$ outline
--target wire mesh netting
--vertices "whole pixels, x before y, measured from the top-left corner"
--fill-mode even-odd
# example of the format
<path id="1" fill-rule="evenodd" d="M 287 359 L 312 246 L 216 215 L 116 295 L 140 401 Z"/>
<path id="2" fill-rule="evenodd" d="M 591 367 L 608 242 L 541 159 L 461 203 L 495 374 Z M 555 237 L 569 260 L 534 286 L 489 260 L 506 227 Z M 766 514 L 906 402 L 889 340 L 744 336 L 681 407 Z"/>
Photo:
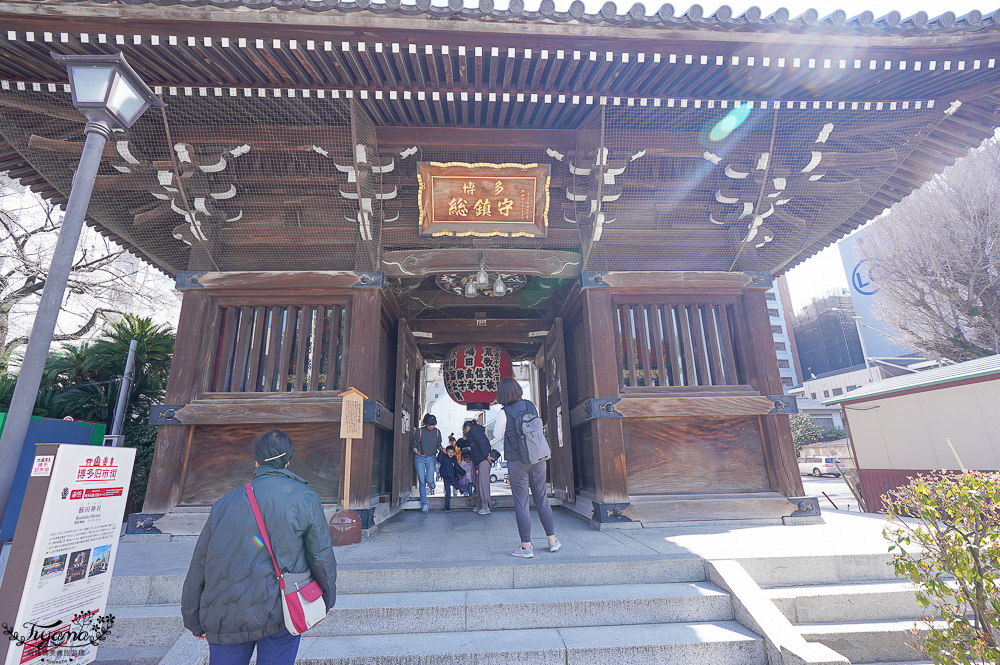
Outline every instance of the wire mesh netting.
<path id="1" fill-rule="evenodd" d="M 577 252 L 583 270 L 756 270 L 774 272 L 823 239 L 887 186 L 910 153 L 946 116 L 944 105 L 880 103 L 790 102 L 614 98 L 565 101 L 570 110 L 526 113 L 515 100 L 489 115 L 471 96 L 454 118 L 441 118 L 440 126 L 455 129 L 446 135 L 398 125 L 388 102 L 341 93 L 224 88 L 222 94 L 165 95 L 166 110 L 151 110 L 131 129 L 111 136 L 96 184 L 89 215 L 102 227 L 168 273 L 186 270 L 379 270 L 384 252 L 416 254 L 447 248 L 483 254 L 504 249 Z M 547 164 L 551 172 L 546 237 L 432 237 L 419 234 L 419 163 Z M 81 147 L 83 120 L 60 85 L 57 91 L 3 91 L 0 133 L 60 192 L 67 195 Z M 474 309 L 493 318 L 547 317 L 567 282 L 534 277 L 503 298 L 478 298 Z M 416 275 L 390 282 L 407 316 L 471 316 L 464 296 L 439 288 L 434 278 Z M 552 112 L 562 113 L 567 125 L 538 136 Z"/>

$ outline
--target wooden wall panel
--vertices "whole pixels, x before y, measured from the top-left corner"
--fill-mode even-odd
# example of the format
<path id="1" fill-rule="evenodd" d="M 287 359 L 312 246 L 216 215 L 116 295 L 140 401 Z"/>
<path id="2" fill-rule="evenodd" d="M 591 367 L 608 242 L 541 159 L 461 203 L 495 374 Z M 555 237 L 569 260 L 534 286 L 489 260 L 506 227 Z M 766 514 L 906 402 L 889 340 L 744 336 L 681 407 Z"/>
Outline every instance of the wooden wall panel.
<path id="1" fill-rule="evenodd" d="M 759 423 L 756 417 L 718 419 L 670 419 L 647 421 L 626 419 L 624 423 L 626 465 L 630 496 L 657 494 L 742 492 L 770 490 Z"/>
<path id="2" fill-rule="evenodd" d="M 582 317 L 570 322 L 565 322 L 564 331 L 566 353 L 569 409 L 573 407 L 585 398 L 593 396 L 589 381 L 589 356 L 586 344 L 585 325 Z"/>
<path id="3" fill-rule="evenodd" d="M 317 424 L 264 424 L 195 426 L 181 492 L 181 505 L 210 505 L 226 493 L 251 479 L 253 471 L 253 442 L 259 434 L 276 427 L 287 433 L 293 442 L 293 457 L 288 469 L 307 481 L 318 493 L 323 502 L 334 503 L 339 500 L 342 449 L 343 443 L 338 437 L 338 429 L 333 423 Z"/>
<path id="4" fill-rule="evenodd" d="M 596 464 L 594 455 L 593 434 L 593 429 L 588 422 L 578 427 L 572 428 L 572 441 L 574 461 L 575 483 L 577 493 L 584 492 L 592 495 L 596 489 Z"/>
<path id="5" fill-rule="evenodd" d="M 911 480 L 921 474 L 927 475 L 934 472 L 930 470 L 858 469 L 860 488 L 866 511 L 873 513 L 884 511 L 884 495 L 910 483 Z"/>

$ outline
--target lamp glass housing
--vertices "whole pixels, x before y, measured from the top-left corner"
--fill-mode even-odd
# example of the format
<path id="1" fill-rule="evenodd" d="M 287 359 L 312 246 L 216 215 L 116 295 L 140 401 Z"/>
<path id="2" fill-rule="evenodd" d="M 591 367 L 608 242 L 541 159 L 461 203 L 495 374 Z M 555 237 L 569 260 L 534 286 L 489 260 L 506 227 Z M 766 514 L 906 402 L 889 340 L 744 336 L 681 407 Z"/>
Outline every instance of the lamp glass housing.
<path id="1" fill-rule="evenodd" d="M 94 55 L 67 55 L 51 53 L 52 57 L 66 67 L 73 98 L 73 105 L 91 122 L 105 125 L 111 129 L 129 129 L 150 106 L 161 107 L 165 105 L 129 65 L 121 53 Z"/>
<path id="2" fill-rule="evenodd" d="M 476 275 L 476 283 L 477 287 L 483 288 L 489 286 L 489 276 L 484 268 L 480 268 Z"/>
<path id="3" fill-rule="evenodd" d="M 119 74 L 116 78 L 111 94 L 108 100 L 108 105 L 111 111 L 121 116 L 126 125 L 131 125 L 148 104 L 141 94 L 129 80 Z"/>
<path id="4" fill-rule="evenodd" d="M 498 277 L 493 287 L 493 294 L 499 297 L 505 295 L 507 288 L 501 277 Z"/>
<path id="5" fill-rule="evenodd" d="M 477 290 L 476 283 L 470 279 L 465 286 L 464 292 L 466 297 L 473 298 L 477 296 Z"/>
<path id="6" fill-rule="evenodd" d="M 115 68 L 108 66 L 70 66 L 70 73 L 72 80 L 72 88 L 76 96 L 77 103 L 94 104 L 104 104 Z"/>

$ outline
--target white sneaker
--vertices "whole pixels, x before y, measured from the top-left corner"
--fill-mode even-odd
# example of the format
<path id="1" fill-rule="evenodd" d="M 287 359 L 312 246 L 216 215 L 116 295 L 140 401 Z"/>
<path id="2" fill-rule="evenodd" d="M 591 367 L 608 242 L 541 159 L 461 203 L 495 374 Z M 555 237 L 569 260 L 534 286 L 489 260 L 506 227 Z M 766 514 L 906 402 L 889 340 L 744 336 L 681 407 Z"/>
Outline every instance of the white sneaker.
<path id="1" fill-rule="evenodd" d="M 480 515 L 486 515 L 491 513 L 491 510 L 488 508 L 484 508 L 478 511 L 479 516 Z"/>
<path id="2" fill-rule="evenodd" d="M 533 558 L 533 548 L 531 547 L 527 548 L 527 549 L 519 547 L 510 553 L 512 556 L 520 558 Z"/>
<path id="3" fill-rule="evenodd" d="M 557 551 L 561 548 L 561 541 L 555 540 L 548 544 L 550 553 L 553 553 Z"/>

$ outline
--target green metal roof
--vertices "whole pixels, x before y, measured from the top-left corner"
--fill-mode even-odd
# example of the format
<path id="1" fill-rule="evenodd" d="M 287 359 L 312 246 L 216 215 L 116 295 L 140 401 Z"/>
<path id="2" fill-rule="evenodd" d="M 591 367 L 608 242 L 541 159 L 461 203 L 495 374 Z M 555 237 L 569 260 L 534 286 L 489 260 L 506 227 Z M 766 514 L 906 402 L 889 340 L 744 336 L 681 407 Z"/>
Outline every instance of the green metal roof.
<path id="1" fill-rule="evenodd" d="M 842 396 L 822 401 L 827 405 L 838 404 L 930 386 L 946 384 L 977 377 L 1000 374 L 1000 354 L 986 357 L 886 379 L 869 384 Z"/>

